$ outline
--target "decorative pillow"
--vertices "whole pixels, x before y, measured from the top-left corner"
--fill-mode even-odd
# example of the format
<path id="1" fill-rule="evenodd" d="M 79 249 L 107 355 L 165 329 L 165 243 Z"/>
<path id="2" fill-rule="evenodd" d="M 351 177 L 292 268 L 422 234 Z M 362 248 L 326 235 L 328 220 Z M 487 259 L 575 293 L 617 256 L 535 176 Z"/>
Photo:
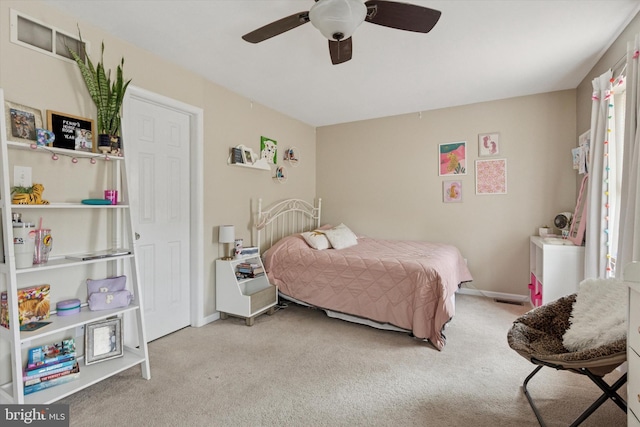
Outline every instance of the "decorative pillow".
<path id="1" fill-rule="evenodd" d="M 341 249 L 356 245 L 357 243 L 357 237 L 345 224 L 341 224 L 331 229 L 323 231 L 332 247 L 336 249 Z"/>
<path id="2" fill-rule="evenodd" d="M 308 245 L 312 248 L 318 250 L 322 250 L 327 249 L 332 247 L 329 241 L 323 232 L 317 229 L 313 231 L 300 233 L 301 235 Z"/>
<path id="3" fill-rule="evenodd" d="M 579 351 L 596 348 L 616 341 L 626 337 L 627 329 L 628 288 L 620 279 L 586 279 L 581 282 L 569 321 L 570 325 L 563 337 L 563 346 L 570 351 Z"/>

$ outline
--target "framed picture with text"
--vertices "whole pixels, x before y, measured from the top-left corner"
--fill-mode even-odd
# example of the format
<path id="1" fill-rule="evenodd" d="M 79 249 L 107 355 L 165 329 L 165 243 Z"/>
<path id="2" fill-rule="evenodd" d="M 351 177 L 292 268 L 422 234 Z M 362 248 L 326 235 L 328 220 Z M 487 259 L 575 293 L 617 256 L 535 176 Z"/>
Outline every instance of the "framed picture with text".
<path id="1" fill-rule="evenodd" d="M 59 112 L 47 110 L 47 119 L 49 130 L 53 132 L 55 136 L 53 146 L 66 149 L 93 152 L 97 152 L 95 140 L 94 120 Z"/>

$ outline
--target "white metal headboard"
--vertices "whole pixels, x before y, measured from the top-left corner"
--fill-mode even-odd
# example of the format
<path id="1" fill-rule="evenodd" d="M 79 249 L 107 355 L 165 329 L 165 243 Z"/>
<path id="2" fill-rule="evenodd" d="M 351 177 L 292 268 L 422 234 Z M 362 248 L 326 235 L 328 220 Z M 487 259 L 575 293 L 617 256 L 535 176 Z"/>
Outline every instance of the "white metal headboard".
<path id="1" fill-rule="evenodd" d="M 293 234 L 312 230 L 320 226 L 321 214 L 321 199 L 317 199 L 317 207 L 303 200 L 297 199 L 290 199 L 277 203 L 263 211 L 262 206 L 262 199 L 258 199 L 258 210 L 255 225 L 256 231 L 255 235 L 257 240 L 256 245 L 262 253 L 283 237 Z"/>

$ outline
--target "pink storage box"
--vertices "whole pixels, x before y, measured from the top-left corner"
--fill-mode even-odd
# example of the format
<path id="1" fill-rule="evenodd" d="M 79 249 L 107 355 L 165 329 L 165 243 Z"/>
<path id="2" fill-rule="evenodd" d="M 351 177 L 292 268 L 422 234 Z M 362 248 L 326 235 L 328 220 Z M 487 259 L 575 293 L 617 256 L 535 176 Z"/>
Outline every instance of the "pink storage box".
<path id="1" fill-rule="evenodd" d="M 81 309 L 80 304 L 80 299 L 70 299 L 68 300 L 60 301 L 56 303 L 57 316 L 66 316 L 80 313 Z"/>

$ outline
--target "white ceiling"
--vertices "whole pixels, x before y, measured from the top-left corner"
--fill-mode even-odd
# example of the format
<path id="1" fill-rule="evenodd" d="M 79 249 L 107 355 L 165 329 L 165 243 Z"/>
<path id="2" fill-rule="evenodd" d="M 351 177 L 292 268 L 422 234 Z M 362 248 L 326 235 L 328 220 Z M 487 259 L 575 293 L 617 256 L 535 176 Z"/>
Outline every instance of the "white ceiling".
<path id="1" fill-rule="evenodd" d="M 198 1 L 98 0 L 44 0 L 49 3 L 120 38 L 179 64 L 212 81 L 252 100 L 313 126 L 320 126 L 429 110 L 511 97 L 575 88 L 640 9 L 639 0 L 468 0 L 431 1 L 402 0 L 442 11 L 442 18 L 429 34 L 405 32 L 364 22 L 353 35 L 353 59 L 337 66 L 331 64 L 326 39 L 309 23 L 261 43 L 251 44 L 241 39 L 242 35 L 273 21 L 310 8 L 314 0 L 202 0 Z"/>

